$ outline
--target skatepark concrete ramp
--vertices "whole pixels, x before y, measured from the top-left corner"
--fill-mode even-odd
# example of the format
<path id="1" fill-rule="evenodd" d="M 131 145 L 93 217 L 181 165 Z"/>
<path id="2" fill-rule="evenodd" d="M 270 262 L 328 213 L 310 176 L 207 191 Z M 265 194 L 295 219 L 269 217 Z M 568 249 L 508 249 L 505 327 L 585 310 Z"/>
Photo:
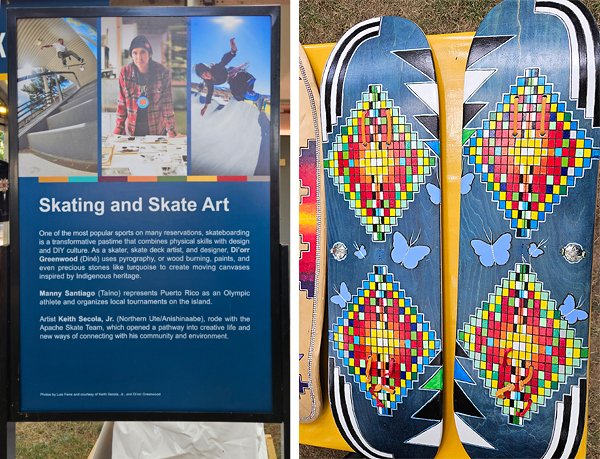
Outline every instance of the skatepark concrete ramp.
<path id="1" fill-rule="evenodd" d="M 258 166 L 262 164 L 261 157 L 266 156 L 268 165 L 270 124 L 266 114 L 262 112 L 254 105 L 245 101 L 238 101 L 232 99 L 222 105 L 213 99 L 204 116 L 201 115 L 202 103 L 196 99 L 192 101 L 191 114 L 192 135 L 191 148 L 191 167 L 192 175 L 233 175 L 248 176 L 255 175 Z M 264 175 L 269 174 L 267 166 Z"/>
<path id="2" fill-rule="evenodd" d="M 81 168 L 86 170 L 97 169 L 98 151 L 97 110 L 97 87 L 93 83 L 82 88 L 50 114 L 36 123 L 35 127 L 20 135 L 19 140 L 19 151 L 27 150 L 43 158 L 59 163 L 70 164 L 70 167 Z"/>

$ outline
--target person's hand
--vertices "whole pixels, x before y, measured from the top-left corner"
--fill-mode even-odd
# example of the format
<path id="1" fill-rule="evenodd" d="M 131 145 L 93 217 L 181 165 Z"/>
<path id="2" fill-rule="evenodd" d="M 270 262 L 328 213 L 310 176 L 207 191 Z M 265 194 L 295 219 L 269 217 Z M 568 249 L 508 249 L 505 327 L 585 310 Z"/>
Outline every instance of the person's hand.
<path id="1" fill-rule="evenodd" d="M 169 138 L 173 138 L 186 137 L 186 135 L 178 133 L 177 133 L 175 129 L 174 129 L 169 130 L 168 128 L 167 133 L 167 134 Z"/>
<path id="2" fill-rule="evenodd" d="M 207 109 L 207 106 L 205 106 L 201 111 L 201 116 L 205 116 L 204 115 Z"/>
<path id="3" fill-rule="evenodd" d="M 44 46 L 41 46 L 40 49 L 43 50 L 44 48 Z"/>
<path id="4" fill-rule="evenodd" d="M 230 41 L 231 49 L 234 53 L 238 50 L 237 49 L 235 42 L 235 38 L 231 38 Z"/>

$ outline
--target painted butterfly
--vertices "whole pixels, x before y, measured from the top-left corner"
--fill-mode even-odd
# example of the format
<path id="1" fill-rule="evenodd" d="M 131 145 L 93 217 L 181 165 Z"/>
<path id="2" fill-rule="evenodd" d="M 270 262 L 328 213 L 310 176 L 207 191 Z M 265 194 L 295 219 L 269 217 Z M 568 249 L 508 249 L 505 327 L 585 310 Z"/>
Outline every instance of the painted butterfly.
<path id="1" fill-rule="evenodd" d="M 331 296 L 331 301 L 341 307 L 345 307 L 346 303 L 350 302 L 351 298 L 350 292 L 345 282 L 341 282 L 340 289 L 338 292 L 336 289 L 337 295 Z"/>
<path id="2" fill-rule="evenodd" d="M 399 232 L 395 232 L 393 238 L 393 247 L 391 253 L 391 257 L 394 262 L 402 265 L 408 269 L 413 269 L 417 267 L 418 263 L 428 255 L 432 250 L 427 246 L 415 246 L 416 240 L 409 244 L 405 237 Z"/>
<path id="3" fill-rule="evenodd" d="M 441 188 L 431 183 L 427 183 L 429 184 L 426 184 L 426 189 L 429 195 L 430 200 L 433 204 L 438 205 L 441 203 Z"/>
<path id="4" fill-rule="evenodd" d="M 582 305 L 580 304 L 576 306 L 574 298 L 572 294 L 568 294 L 565 298 L 563 302 L 559 307 L 559 309 L 565 320 L 571 325 L 575 324 L 576 322 L 586 320 L 588 317 L 588 313 L 581 309 L 577 309 Z"/>
<path id="5" fill-rule="evenodd" d="M 469 172 L 461 177 L 461 195 L 465 195 L 467 194 L 471 191 L 471 187 L 474 179 L 474 174 Z"/>
<path id="6" fill-rule="evenodd" d="M 441 188 L 431 183 L 426 184 L 426 189 L 429 195 L 430 200 L 433 204 L 438 205 L 441 203 Z M 461 184 L 460 191 L 461 195 L 466 195 L 471 191 L 471 187 L 474 179 L 474 173 L 467 173 L 461 177 Z"/>
<path id="7" fill-rule="evenodd" d="M 545 244 L 546 240 L 543 240 L 538 243 L 532 242 L 530 243 L 528 248 L 528 252 L 531 257 L 536 258 L 544 254 L 544 250 L 541 247 Z"/>
<path id="8" fill-rule="evenodd" d="M 361 245 L 360 248 L 356 242 L 354 244 L 356 251 L 354 251 L 354 256 L 361 260 L 365 258 L 367 254 L 366 249 L 364 245 Z"/>
<path id="9" fill-rule="evenodd" d="M 481 264 L 486 267 L 492 267 L 494 264 L 503 265 L 507 263 L 510 257 L 509 251 L 511 247 L 512 237 L 511 233 L 505 233 L 500 236 L 492 243 L 492 238 L 488 237 L 488 242 L 482 241 L 484 240 L 472 239 L 470 243 L 474 251 L 479 258 Z"/>

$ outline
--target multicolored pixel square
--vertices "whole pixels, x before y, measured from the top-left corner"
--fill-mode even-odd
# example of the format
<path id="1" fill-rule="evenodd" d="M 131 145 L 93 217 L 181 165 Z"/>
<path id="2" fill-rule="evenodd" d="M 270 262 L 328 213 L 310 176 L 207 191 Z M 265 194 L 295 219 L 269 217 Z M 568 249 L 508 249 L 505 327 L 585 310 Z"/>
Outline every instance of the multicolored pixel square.
<path id="1" fill-rule="evenodd" d="M 469 137 L 464 146 L 464 153 L 492 196 L 492 200 L 496 202 L 518 237 L 529 238 L 532 230 L 537 230 L 539 225 L 568 192 L 569 188 L 574 187 L 576 182 L 600 155 L 600 151 L 593 147 L 592 139 L 586 137 L 586 131 L 580 128 L 572 113 L 566 110 L 566 104 L 560 101 L 560 94 L 554 93 L 551 86 L 537 68 L 526 69 L 524 76 L 518 77 L 516 83 L 491 112 L 481 128 L 474 131 L 464 130 Z"/>
<path id="2" fill-rule="evenodd" d="M 373 271 L 347 305 L 329 333 L 329 338 L 348 372 L 377 409 L 380 415 L 391 416 L 416 381 L 441 348 L 441 342 L 436 337 L 436 333 L 408 297 L 384 266 L 375 266 Z"/>
<path id="3" fill-rule="evenodd" d="M 400 110 L 382 89 L 382 85 L 369 85 L 368 90 L 362 94 L 362 100 L 358 101 L 336 139 L 324 162 L 325 169 L 361 223 L 372 236 L 373 241 L 383 241 L 409 204 L 436 164 L 436 159 L 426 144 L 419 140 L 404 116 L 400 114 Z"/>
<path id="4" fill-rule="evenodd" d="M 575 330 L 563 319 L 555 301 L 550 298 L 550 292 L 546 291 L 529 264 L 516 264 L 514 270 L 496 286 L 494 291 L 464 326 L 463 330 L 459 332 L 459 338 L 485 385 L 490 391 L 490 397 L 496 398 L 496 404 L 508 418 L 508 424 L 522 426 L 525 419 L 529 419 L 552 395 L 582 363 L 582 359 L 588 358 L 588 349 L 582 346 L 583 339 L 575 337 Z"/>

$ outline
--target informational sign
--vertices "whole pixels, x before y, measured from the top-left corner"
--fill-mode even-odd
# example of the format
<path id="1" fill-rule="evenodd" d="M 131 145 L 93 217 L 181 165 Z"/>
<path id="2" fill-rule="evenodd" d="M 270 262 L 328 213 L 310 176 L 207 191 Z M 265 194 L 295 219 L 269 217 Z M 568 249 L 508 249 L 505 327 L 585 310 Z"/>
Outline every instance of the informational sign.
<path id="1" fill-rule="evenodd" d="M 267 419 L 281 409 L 277 389 L 282 378 L 272 350 L 281 347 L 280 323 L 276 323 L 279 286 L 277 189 L 279 109 L 278 90 L 279 7 L 210 8 L 153 8 L 151 17 L 145 9 L 8 9 L 9 57 L 10 126 L 11 206 L 11 315 L 18 354 L 11 398 L 19 413 L 42 419 L 68 418 L 70 413 L 124 412 L 129 413 L 199 413 L 199 417 Z"/>

